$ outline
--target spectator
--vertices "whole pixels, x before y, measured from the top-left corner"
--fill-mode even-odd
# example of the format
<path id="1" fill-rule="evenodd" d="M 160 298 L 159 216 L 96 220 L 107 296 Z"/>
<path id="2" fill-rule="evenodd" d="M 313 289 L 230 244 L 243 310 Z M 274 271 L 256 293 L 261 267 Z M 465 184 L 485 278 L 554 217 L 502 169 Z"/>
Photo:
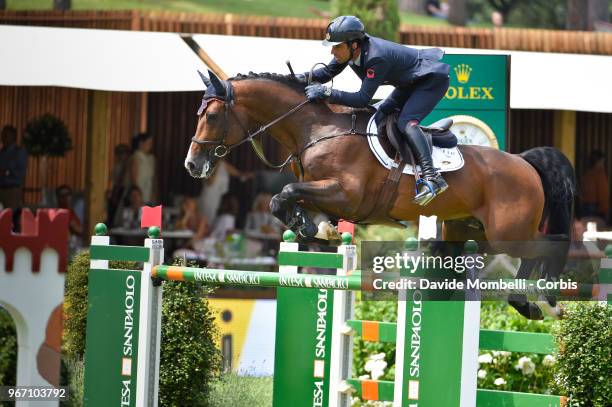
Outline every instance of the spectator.
<path id="1" fill-rule="evenodd" d="M 222 198 L 218 213 L 213 224 L 213 227 L 210 236 L 214 239 L 220 241 L 224 240 L 229 233 L 235 229 L 235 224 L 239 209 L 239 204 L 237 199 L 234 195 L 226 194 Z"/>
<path id="2" fill-rule="evenodd" d="M 121 212 L 123 208 L 122 202 L 124 201 L 127 194 L 128 184 L 128 180 L 127 175 L 129 167 L 129 161 L 130 149 L 128 145 L 124 144 L 118 144 L 114 150 L 114 160 L 111 178 L 111 183 L 107 205 L 107 210 L 108 224 L 112 226 L 116 223 L 116 214 Z"/>
<path id="3" fill-rule="evenodd" d="M 600 150 L 593 150 L 590 155 L 589 160 L 590 165 L 583 174 L 582 179 L 581 204 L 581 217 L 599 217 L 607 220 L 609 208 L 609 194 L 610 192 L 607 174 L 605 167 L 605 154 Z"/>
<path id="4" fill-rule="evenodd" d="M 237 177 L 243 182 L 252 177 L 253 173 L 242 172 L 225 160 L 220 160 L 213 174 L 208 179 L 204 179 L 199 201 L 200 212 L 205 216 L 211 224 L 214 222 L 221 203 L 221 198 L 229 191 L 230 177 Z"/>
<path id="5" fill-rule="evenodd" d="M 448 4 L 445 2 L 441 3 L 437 0 L 428 0 L 426 3 L 426 12 L 429 16 L 441 19 L 447 19 L 449 10 Z"/>
<path id="6" fill-rule="evenodd" d="M 125 208 L 123 210 L 123 221 L 121 226 L 125 228 L 132 229 L 140 229 L 141 211 L 144 204 L 143 196 L 140 188 L 136 186 L 132 186 L 129 190 L 128 197 L 128 201 Z"/>
<path id="7" fill-rule="evenodd" d="M 175 224 L 176 229 L 184 229 L 191 230 L 194 234 L 190 242 L 189 246 L 193 247 L 193 243 L 201 240 L 209 233 L 208 223 L 206 217 L 201 214 L 198 209 L 196 198 L 187 197 L 183 202 L 181 206 L 181 217 Z"/>
<path id="8" fill-rule="evenodd" d="M 504 19 L 502 14 L 498 11 L 493 11 L 491 14 L 491 21 L 495 29 L 496 28 L 502 28 L 504 23 Z"/>
<path id="9" fill-rule="evenodd" d="M 271 214 L 269 208 L 271 197 L 271 195 L 267 193 L 260 193 L 255 199 L 253 204 L 252 211 L 247 214 L 245 229 L 246 232 L 254 232 L 281 236 L 280 235 L 281 231 L 281 226 L 280 221 Z"/>
<path id="10" fill-rule="evenodd" d="M 0 149 L 0 204 L 6 208 L 20 208 L 23 204 L 23 187 L 25 178 L 27 163 L 27 154 L 24 148 L 17 145 L 17 132 L 15 127 L 8 125 L 2 129 L 0 137 L 3 146 Z"/>
<path id="11" fill-rule="evenodd" d="M 141 192 L 143 201 L 147 203 L 153 203 L 156 201 L 157 187 L 155 180 L 155 158 L 152 152 L 153 144 L 153 140 L 151 135 L 147 133 L 140 133 L 133 138 L 132 146 L 133 150 L 132 156 L 130 159 L 130 182 L 132 186 L 137 186 Z"/>
<path id="12" fill-rule="evenodd" d="M 58 208 L 65 209 L 69 211 L 69 230 L 70 234 L 69 247 L 71 254 L 74 254 L 75 252 L 83 247 L 82 234 L 83 233 L 82 224 L 73 207 L 73 192 L 71 187 L 67 185 L 58 186 L 55 191 L 57 204 Z"/>

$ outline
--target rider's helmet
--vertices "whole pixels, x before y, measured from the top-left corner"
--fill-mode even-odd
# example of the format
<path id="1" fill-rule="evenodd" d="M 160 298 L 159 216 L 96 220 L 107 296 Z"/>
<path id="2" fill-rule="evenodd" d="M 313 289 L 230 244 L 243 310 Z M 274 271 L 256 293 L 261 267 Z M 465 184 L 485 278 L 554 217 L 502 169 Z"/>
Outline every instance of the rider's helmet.
<path id="1" fill-rule="evenodd" d="M 326 30 L 325 40 L 323 41 L 323 45 L 328 46 L 336 45 L 344 42 L 359 41 L 366 37 L 364 25 L 356 16 L 340 16 L 331 21 Z"/>

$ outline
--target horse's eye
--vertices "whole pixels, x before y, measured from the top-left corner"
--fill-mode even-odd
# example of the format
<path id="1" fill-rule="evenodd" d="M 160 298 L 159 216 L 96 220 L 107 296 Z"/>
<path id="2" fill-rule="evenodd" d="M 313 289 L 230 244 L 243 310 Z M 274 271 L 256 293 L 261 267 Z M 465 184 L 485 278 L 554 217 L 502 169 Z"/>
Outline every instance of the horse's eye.
<path id="1" fill-rule="evenodd" d="M 207 114 L 206 112 L 206 119 L 209 121 L 213 121 L 217 119 L 217 113 L 208 112 Z"/>

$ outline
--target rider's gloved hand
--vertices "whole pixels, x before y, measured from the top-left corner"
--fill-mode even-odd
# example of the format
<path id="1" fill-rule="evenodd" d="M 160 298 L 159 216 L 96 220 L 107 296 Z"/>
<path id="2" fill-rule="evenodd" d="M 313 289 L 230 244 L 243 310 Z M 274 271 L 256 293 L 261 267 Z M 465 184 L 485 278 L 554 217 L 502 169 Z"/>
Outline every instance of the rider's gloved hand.
<path id="1" fill-rule="evenodd" d="M 331 95 L 331 88 L 326 87 L 320 84 L 313 84 L 305 87 L 305 93 L 307 98 L 310 102 L 327 98 Z"/>

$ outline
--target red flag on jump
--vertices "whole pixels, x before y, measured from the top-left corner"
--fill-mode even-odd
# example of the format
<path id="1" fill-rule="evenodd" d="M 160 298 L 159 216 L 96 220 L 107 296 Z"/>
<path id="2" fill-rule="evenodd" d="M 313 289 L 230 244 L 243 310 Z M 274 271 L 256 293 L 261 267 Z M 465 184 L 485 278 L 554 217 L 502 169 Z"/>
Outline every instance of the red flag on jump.
<path id="1" fill-rule="evenodd" d="M 162 205 L 151 207 L 147 206 L 143 206 L 141 212 L 141 228 L 147 228 L 151 226 L 158 226 L 162 230 Z"/>
<path id="2" fill-rule="evenodd" d="M 355 232 L 355 224 L 352 223 L 344 220 L 339 220 L 337 229 L 338 233 L 342 234 L 344 232 L 349 232 L 353 236 L 353 240 L 354 242 Z"/>

